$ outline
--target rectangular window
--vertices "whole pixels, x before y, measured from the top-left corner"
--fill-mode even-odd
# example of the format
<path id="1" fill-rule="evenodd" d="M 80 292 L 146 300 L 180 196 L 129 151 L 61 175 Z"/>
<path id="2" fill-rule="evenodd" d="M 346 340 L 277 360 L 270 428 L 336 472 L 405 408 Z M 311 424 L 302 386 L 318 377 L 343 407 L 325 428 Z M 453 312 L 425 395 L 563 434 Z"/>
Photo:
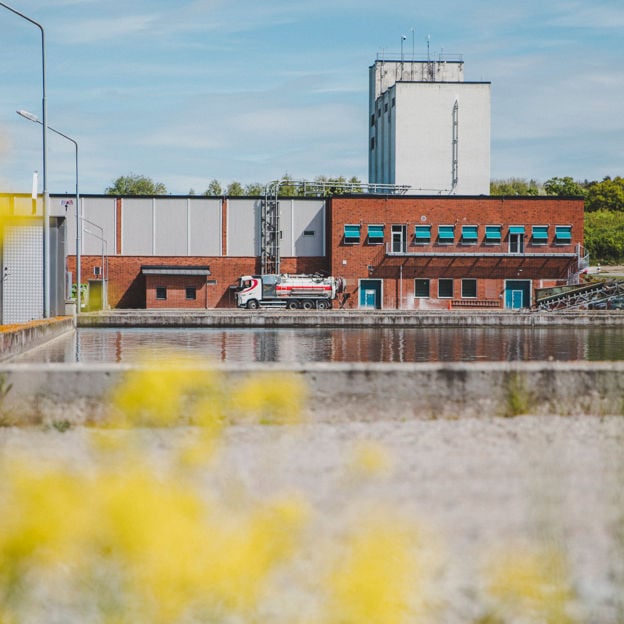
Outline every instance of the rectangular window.
<path id="1" fill-rule="evenodd" d="M 360 225 L 356 224 L 344 224 L 344 242 L 347 244 L 356 244 L 360 242 Z"/>
<path id="2" fill-rule="evenodd" d="M 429 243 L 431 239 L 431 225 L 415 225 L 415 242 L 420 243 Z"/>
<path id="3" fill-rule="evenodd" d="M 159 300 L 166 300 L 167 298 L 167 292 L 166 287 L 156 287 L 156 299 Z"/>
<path id="4" fill-rule="evenodd" d="M 461 292 L 462 298 L 477 298 L 477 279 L 462 279 Z"/>
<path id="5" fill-rule="evenodd" d="M 371 127 L 374 127 L 375 123 L 375 115 L 373 115 L 375 114 L 371 115 Z"/>
<path id="6" fill-rule="evenodd" d="M 501 225 L 485 225 L 485 237 L 486 243 L 501 243 Z"/>
<path id="7" fill-rule="evenodd" d="M 524 234 L 525 230 L 525 226 L 511 225 L 513 226 L 509 226 L 509 233 L 512 234 Z"/>
<path id="8" fill-rule="evenodd" d="M 462 225 L 462 242 L 466 243 L 475 244 L 478 239 L 478 226 L 470 225 Z"/>
<path id="9" fill-rule="evenodd" d="M 303 232 L 303 236 L 306 237 L 314 237 L 315 235 L 315 231 L 313 230 L 304 230 Z"/>
<path id="10" fill-rule="evenodd" d="M 370 142 L 370 147 L 371 151 L 374 150 L 375 146 L 375 137 L 371 137 Z"/>
<path id="11" fill-rule="evenodd" d="M 384 225 L 368 224 L 368 242 L 371 244 L 382 244 L 384 239 Z"/>
<path id="12" fill-rule="evenodd" d="M 454 225 L 439 225 L 438 228 L 438 236 L 439 242 L 444 243 L 450 243 L 454 242 Z"/>
<path id="13" fill-rule="evenodd" d="M 428 298 L 430 295 L 430 279 L 415 279 L 414 284 L 414 297 L 419 298 Z"/>
<path id="14" fill-rule="evenodd" d="M 536 225 L 532 227 L 532 244 L 546 244 L 548 241 L 548 226 L 538 226 Z"/>
<path id="15" fill-rule="evenodd" d="M 555 228 L 555 236 L 556 242 L 561 243 L 571 243 L 571 226 L 567 225 L 556 225 Z"/>
<path id="16" fill-rule="evenodd" d="M 438 279 L 438 298 L 453 298 L 453 279 Z"/>
<path id="17" fill-rule="evenodd" d="M 185 298 L 188 300 L 195 300 L 196 298 L 196 288 L 194 287 L 186 287 L 185 292 Z"/>

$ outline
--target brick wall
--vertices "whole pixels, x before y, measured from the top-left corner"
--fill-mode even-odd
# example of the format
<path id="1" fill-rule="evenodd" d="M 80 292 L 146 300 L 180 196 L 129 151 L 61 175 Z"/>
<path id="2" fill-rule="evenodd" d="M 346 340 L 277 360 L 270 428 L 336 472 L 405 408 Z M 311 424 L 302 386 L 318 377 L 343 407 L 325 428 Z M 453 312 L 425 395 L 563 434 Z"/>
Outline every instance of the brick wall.
<path id="1" fill-rule="evenodd" d="M 583 243 L 583 201 L 579 199 L 543 198 L 447 197 L 333 197 L 328 206 L 330 273 L 347 278 L 347 290 L 344 307 L 358 307 L 359 279 L 383 280 L 383 308 L 407 307 L 422 308 L 448 307 L 450 302 L 437 300 L 438 279 L 453 279 L 453 299 L 461 298 L 461 278 L 477 279 L 477 299 L 501 304 L 506 280 L 531 280 L 533 288 L 561 283 L 567 279 L 569 267 L 577 261 L 567 256 L 575 254 L 577 245 Z M 492 255 L 509 252 L 508 232 L 511 225 L 525 225 L 525 254 L 503 258 Z M 392 225 L 405 226 L 406 237 L 405 246 L 406 256 L 390 256 L 386 254 L 386 245 L 392 242 Z M 548 225 L 549 238 L 546 245 L 532 245 L 530 228 L 534 225 Z M 476 244 L 464 244 L 460 241 L 461 225 L 478 225 L 478 239 Z M 455 238 L 452 244 L 441 244 L 437 238 L 437 225 L 455 225 Z M 415 278 L 430 279 L 431 299 L 414 298 Z M 372 244 L 367 238 L 368 224 L 384 224 L 384 244 Z M 496 244 L 485 243 L 485 225 L 501 225 L 501 242 Z M 572 239 L 568 245 L 555 242 L 555 225 L 571 226 Z M 431 241 L 423 245 L 414 239 L 415 225 L 431 225 Z M 360 243 L 349 244 L 344 237 L 344 224 L 360 225 Z M 545 257 L 557 253 L 559 257 Z M 429 255 L 409 256 L 416 253 Z"/>
<path id="2" fill-rule="evenodd" d="M 210 308 L 235 306 L 235 300 L 230 286 L 235 285 L 241 275 L 260 273 L 260 258 L 222 257 L 165 257 L 143 256 L 109 256 L 108 261 L 108 304 L 114 308 L 176 307 L 206 307 Z M 146 279 L 141 272 L 141 265 L 153 265 L 189 266 L 206 265 L 210 267 L 211 274 L 207 279 L 217 283 L 205 286 L 206 292 L 200 297 L 199 292 L 194 302 L 185 300 L 185 276 L 162 276 L 172 280 L 169 287 L 180 291 L 175 299 L 156 303 L 154 291 L 148 301 L 146 297 Z M 328 272 L 328 262 L 326 258 L 306 258 L 283 258 L 281 264 L 283 273 L 303 273 Z M 94 278 L 93 267 L 102 265 L 102 256 L 81 256 L 81 266 L 83 283 Z M 68 269 L 75 276 L 75 256 L 68 256 Z"/>

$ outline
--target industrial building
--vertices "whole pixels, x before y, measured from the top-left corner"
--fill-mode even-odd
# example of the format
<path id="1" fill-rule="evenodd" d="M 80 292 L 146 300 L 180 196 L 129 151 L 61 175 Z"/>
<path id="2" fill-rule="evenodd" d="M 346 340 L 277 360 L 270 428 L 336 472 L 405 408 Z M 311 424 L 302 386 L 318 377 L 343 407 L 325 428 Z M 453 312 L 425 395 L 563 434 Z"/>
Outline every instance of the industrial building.
<path id="1" fill-rule="evenodd" d="M 0 297 L 0 325 L 15 324 L 45 318 L 44 294 L 49 297 L 48 305 L 50 316 L 64 315 L 66 286 L 65 280 L 66 204 L 65 199 L 49 206 L 49 228 L 48 271 L 49 282 L 44 289 L 45 272 L 43 222 L 43 199 L 41 195 L 34 198 L 29 194 L 0 194 L 0 258 L 2 263 Z"/>
<path id="2" fill-rule="evenodd" d="M 364 194 L 318 198 L 277 198 L 278 252 L 269 244 L 269 264 L 281 273 L 321 273 L 344 277 L 347 285 L 338 305 L 348 309 L 409 309 L 530 308 L 535 289 L 572 283 L 586 264 L 583 248 L 583 202 L 582 198 L 388 195 Z M 174 196 L 136 197 L 82 196 L 81 217 L 84 224 L 81 269 L 84 280 L 97 292 L 105 290 L 110 307 L 133 308 L 209 308 L 234 307 L 233 288 L 241 275 L 266 273 L 266 198 Z M 75 255 L 69 251 L 68 271 L 75 272 Z M 68 222 L 68 240 L 76 239 L 71 218 Z"/>
<path id="3" fill-rule="evenodd" d="M 490 182 L 490 112 L 491 84 L 487 82 L 468 82 L 464 80 L 464 64 L 461 57 L 440 54 L 438 59 L 422 61 L 377 59 L 369 71 L 369 183 L 393 184 L 410 187 L 409 194 L 424 194 L 488 195 Z"/>

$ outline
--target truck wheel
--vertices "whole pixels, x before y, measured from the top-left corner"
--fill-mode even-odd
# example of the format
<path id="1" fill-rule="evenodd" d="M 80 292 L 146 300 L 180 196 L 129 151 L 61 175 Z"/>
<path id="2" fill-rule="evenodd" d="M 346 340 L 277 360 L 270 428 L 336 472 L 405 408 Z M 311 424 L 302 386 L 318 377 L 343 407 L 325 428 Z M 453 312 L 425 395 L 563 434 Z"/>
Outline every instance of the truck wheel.
<path id="1" fill-rule="evenodd" d="M 328 308 L 328 302 L 323 300 L 319 300 L 318 302 L 317 300 L 317 309 L 322 310 L 324 310 Z"/>
<path id="2" fill-rule="evenodd" d="M 298 306 L 298 302 L 293 300 L 288 302 L 286 308 L 292 310 L 296 309 L 300 306 Z"/>
<path id="3" fill-rule="evenodd" d="M 302 308 L 306 310 L 312 310 L 314 307 L 314 302 L 310 300 L 306 300 L 302 302 Z"/>
<path id="4" fill-rule="evenodd" d="M 252 299 L 248 301 L 246 305 L 247 309 L 251 309 L 254 310 L 259 308 L 259 304 L 257 300 Z"/>

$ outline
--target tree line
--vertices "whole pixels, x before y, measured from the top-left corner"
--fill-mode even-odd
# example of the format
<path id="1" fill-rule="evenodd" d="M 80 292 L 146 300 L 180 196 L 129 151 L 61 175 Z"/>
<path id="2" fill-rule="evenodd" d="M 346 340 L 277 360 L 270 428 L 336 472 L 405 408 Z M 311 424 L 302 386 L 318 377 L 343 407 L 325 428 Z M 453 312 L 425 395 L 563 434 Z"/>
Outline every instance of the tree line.
<path id="1" fill-rule="evenodd" d="M 492 181 L 490 185 L 490 196 L 538 196 L 583 197 L 585 209 L 585 247 L 593 263 L 597 262 L 611 264 L 624 262 L 624 177 L 604 177 L 601 181 L 579 181 L 567 176 L 552 178 L 543 183 L 522 178 L 512 178 Z M 142 175 L 131 174 L 117 178 L 106 190 L 107 195 L 167 195 L 167 190 L 164 184 Z M 217 179 L 212 179 L 202 196 L 257 196 L 265 194 L 265 185 L 258 183 L 243 185 L 235 180 L 224 187 Z M 349 185 L 353 193 L 361 190 L 361 181 L 357 178 L 317 176 L 311 183 L 322 189 L 321 194 L 337 194 L 344 191 L 344 185 Z M 280 196 L 301 196 L 304 191 L 287 173 L 281 177 Z M 190 188 L 189 195 L 196 195 L 195 191 Z"/>
<path id="2" fill-rule="evenodd" d="M 130 174 L 118 178 L 104 191 L 108 195 L 168 195 L 167 186 L 144 175 Z M 227 186 L 223 186 L 217 179 L 212 179 L 209 183 L 207 189 L 200 195 L 212 197 L 227 196 L 231 197 L 242 196 L 256 196 L 265 195 L 266 185 L 259 183 L 252 183 L 244 185 L 237 181 L 230 182 Z M 348 179 L 342 176 L 334 177 L 320 175 L 309 181 L 310 185 L 319 188 L 321 194 L 340 194 L 348 186 L 352 192 L 362 192 L 362 182 L 355 176 Z M 303 196 L 305 192 L 302 186 L 286 173 L 280 178 L 280 196 Z M 194 189 L 190 189 L 188 195 L 198 195 Z"/>

